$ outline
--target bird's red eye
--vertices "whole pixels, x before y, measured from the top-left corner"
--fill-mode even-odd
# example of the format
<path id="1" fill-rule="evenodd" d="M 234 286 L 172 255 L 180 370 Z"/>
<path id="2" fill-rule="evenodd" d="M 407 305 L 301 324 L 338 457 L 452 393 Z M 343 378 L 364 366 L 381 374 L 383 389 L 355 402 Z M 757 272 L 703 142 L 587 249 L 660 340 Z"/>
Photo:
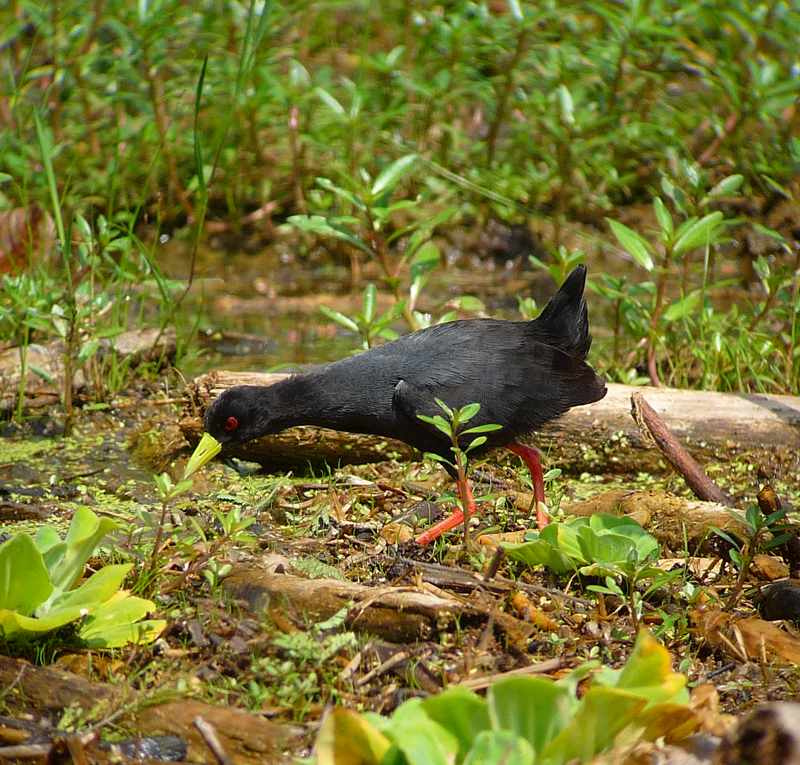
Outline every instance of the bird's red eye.
<path id="1" fill-rule="evenodd" d="M 225 422 L 224 427 L 226 431 L 231 431 L 235 430 L 238 426 L 238 421 L 236 417 L 231 416 L 227 418 Z"/>

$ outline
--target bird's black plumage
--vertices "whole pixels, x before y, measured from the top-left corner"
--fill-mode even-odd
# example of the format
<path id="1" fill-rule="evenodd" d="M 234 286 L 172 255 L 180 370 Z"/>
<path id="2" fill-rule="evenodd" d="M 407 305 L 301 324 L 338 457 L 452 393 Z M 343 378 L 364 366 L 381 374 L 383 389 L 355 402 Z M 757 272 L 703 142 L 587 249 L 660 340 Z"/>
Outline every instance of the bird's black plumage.
<path id="1" fill-rule="evenodd" d="M 442 415 L 437 398 L 453 409 L 477 402 L 481 410 L 467 425 L 498 424 L 503 428 L 486 434 L 486 444 L 471 454 L 478 455 L 496 447 L 509 445 L 575 406 L 596 402 L 606 394 L 606 385 L 585 361 L 591 343 L 584 292 L 587 269 L 582 265 L 574 269 L 537 319 L 525 322 L 479 319 L 449 322 L 423 329 L 357 355 L 333 363 L 311 373 L 292 376 L 272 386 L 237 386 L 224 391 L 210 406 L 205 417 L 205 430 L 227 448 L 297 425 L 309 425 L 396 438 L 420 450 L 452 458 L 449 440 L 439 431 L 416 417 L 420 415 Z"/>

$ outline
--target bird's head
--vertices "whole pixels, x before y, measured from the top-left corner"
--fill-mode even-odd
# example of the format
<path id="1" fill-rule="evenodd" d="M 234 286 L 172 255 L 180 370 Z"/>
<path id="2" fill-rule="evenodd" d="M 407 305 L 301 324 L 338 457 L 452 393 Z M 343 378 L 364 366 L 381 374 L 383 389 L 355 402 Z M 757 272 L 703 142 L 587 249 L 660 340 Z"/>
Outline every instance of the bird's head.
<path id="1" fill-rule="evenodd" d="M 207 409 L 204 419 L 205 433 L 188 462 L 184 474 L 184 481 L 203 467 L 221 451 L 244 443 L 264 434 L 267 414 L 264 410 L 263 401 L 259 406 L 259 395 L 264 389 L 257 386 L 237 386 L 223 391 Z"/>

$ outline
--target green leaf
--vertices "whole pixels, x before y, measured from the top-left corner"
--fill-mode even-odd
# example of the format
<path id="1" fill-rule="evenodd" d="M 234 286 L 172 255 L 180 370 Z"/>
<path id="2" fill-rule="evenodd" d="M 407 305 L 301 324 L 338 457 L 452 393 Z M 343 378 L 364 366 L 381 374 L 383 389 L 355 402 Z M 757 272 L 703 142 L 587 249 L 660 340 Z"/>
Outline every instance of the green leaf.
<path id="1" fill-rule="evenodd" d="M 19 532 L 0 546 L 0 609 L 16 612 L 24 616 L 29 616 L 39 606 L 49 598 L 53 590 L 41 553 L 30 536 L 23 532 Z"/>
<path id="2" fill-rule="evenodd" d="M 722 212 L 717 211 L 704 216 L 700 219 L 689 219 L 676 231 L 676 239 L 673 245 L 673 251 L 677 254 L 696 247 L 706 246 L 714 242 L 720 225 L 724 217 Z"/>
<path id="3" fill-rule="evenodd" d="M 479 447 L 486 443 L 487 439 L 485 436 L 479 436 L 472 440 L 466 450 L 471 450 Z"/>
<path id="4" fill-rule="evenodd" d="M 560 116 L 563 123 L 571 125 L 575 123 L 574 110 L 574 103 L 570 92 L 566 86 L 562 84 L 557 88 L 557 94 L 560 107 Z"/>
<path id="5" fill-rule="evenodd" d="M 422 701 L 421 706 L 428 716 L 455 736 L 459 744 L 459 751 L 464 754 L 471 749 L 476 737 L 480 732 L 489 730 L 490 724 L 487 701 L 462 686 L 456 686 L 436 695 L 430 696 Z"/>
<path id="6" fill-rule="evenodd" d="M 500 542 L 501 546 L 505 549 L 509 558 L 520 562 L 530 567 L 545 566 L 551 571 L 558 574 L 564 574 L 574 570 L 569 558 L 547 541 L 540 539 L 519 543 Z"/>
<path id="7" fill-rule="evenodd" d="M 533 748 L 538 758 L 548 745 L 567 724 L 571 713 L 576 705 L 575 699 L 568 689 L 542 677 L 512 677 L 493 684 L 487 691 L 488 712 L 493 729 L 511 731 L 527 740 Z"/>
<path id="8" fill-rule="evenodd" d="M 592 686 L 584 695 L 577 710 L 568 723 L 549 744 L 539 759 L 553 765 L 561 765 L 572 760 L 588 762 L 598 753 L 609 748 L 617 734 L 633 720 L 635 715 L 647 704 L 644 700 L 616 689 Z"/>
<path id="9" fill-rule="evenodd" d="M 436 428 L 449 437 L 452 432 L 452 425 L 442 417 L 438 415 L 432 417 L 427 415 L 417 414 L 417 418 L 424 422 L 434 425 Z"/>
<path id="10" fill-rule="evenodd" d="M 363 305 L 363 317 L 366 325 L 371 325 L 375 316 L 377 301 L 377 290 L 374 284 L 368 284 L 364 290 Z"/>
<path id="11" fill-rule="evenodd" d="M 510 12 L 514 18 L 518 21 L 523 21 L 523 16 L 522 9 L 518 0 L 507 0 Z"/>
<path id="12" fill-rule="evenodd" d="M 119 590 L 88 617 L 79 634 L 80 638 L 87 643 L 87 647 L 96 649 L 121 647 L 130 644 L 147 644 L 153 642 L 166 627 L 166 620 L 157 620 L 139 621 L 157 609 L 152 601 L 130 596 L 127 591 Z"/>
<path id="13" fill-rule="evenodd" d="M 485 310 L 485 304 L 477 297 L 470 295 L 461 295 L 448 301 L 449 305 L 464 311 L 477 312 L 481 312 Z"/>
<path id="14" fill-rule="evenodd" d="M 388 726 L 384 727 L 382 731 L 403 753 L 409 765 L 452 765 L 458 751 L 458 741 L 454 735 L 426 715 L 422 708 L 420 699 L 411 699 L 403 704 L 397 709 Z"/>
<path id="15" fill-rule="evenodd" d="M 338 116 L 344 117 L 346 115 L 346 111 L 342 104 L 329 93 L 321 87 L 314 88 L 314 92 L 321 101 L 326 104 L 331 111 Z"/>
<path id="16" fill-rule="evenodd" d="M 493 731 L 483 731 L 476 738 L 475 743 L 464 761 L 464 765 L 532 765 L 535 761 L 535 754 L 531 745 L 523 738 L 510 731 L 497 730 Z"/>
<path id="17" fill-rule="evenodd" d="M 350 330 L 360 335 L 360 327 L 353 320 L 341 313 L 323 305 L 319 307 L 321 312 L 329 318 Z"/>
<path id="18" fill-rule="evenodd" d="M 498 424 L 486 424 L 484 425 L 476 426 L 460 432 L 460 435 L 464 435 L 478 433 L 493 432 L 502 429 L 503 426 Z"/>
<path id="19" fill-rule="evenodd" d="M 387 190 L 392 191 L 397 184 L 411 169 L 416 162 L 418 158 L 416 154 L 410 154 L 400 158 L 388 166 L 379 175 L 372 186 L 371 193 L 372 197 L 376 198 L 380 196 Z"/>
<path id="20" fill-rule="evenodd" d="M 734 174 L 724 179 L 718 183 L 708 192 L 707 196 L 710 198 L 721 196 L 726 196 L 738 190 L 744 180 L 744 176 L 740 174 Z"/>
<path id="21" fill-rule="evenodd" d="M 379 765 L 391 746 L 390 740 L 369 723 L 365 717 L 354 711 L 337 706 L 324 718 L 316 744 L 316 765 Z"/>
<path id="22" fill-rule="evenodd" d="M 672 217 L 661 199 L 657 197 L 653 201 L 653 206 L 662 234 L 662 240 L 666 242 L 671 238 L 674 228 Z"/>
<path id="23" fill-rule="evenodd" d="M 683 674 L 672 671 L 670 652 L 663 646 L 646 630 L 640 630 L 632 652 L 625 665 L 619 670 L 606 669 L 595 678 L 595 684 L 618 688 L 641 697 L 651 703 L 678 700 L 685 702 L 690 698 L 686 691 L 687 679 Z"/>
<path id="24" fill-rule="evenodd" d="M 83 344 L 78 355 L 77 362 L 79 366 L 87 360 L 95 355 L 99 347 L 100 343 L 98 339 L 93 339 Z"/>
<path id="25" fill-rule="evenodd" d="M 481 407 L 479 403 L 470 403 L 460 409 L 458 419 L 459 423 L 467 422 L 475 417 L 479 412 Z"/>
<path id="26" fill-rule="evenodd" d="M 686 295 L 674 302 L 664 311 L 663 318 L 668 323 L 684 318 L 692 314 L 695 310 L 701 299 L 701 295 L 699 291 L 695 291 Z"/>
<path id="27" fill-rule="evenodd" d="M 647 241 L 636 232 L 618 221 L 608 218 L 606 218 L 614 234 L 620 243 L 641 267 L 645 269 L 648 273 L 652 271 L 654 267 L 654 263 L 651 256 L 651 247 Z"/>
<path id="28" fill-rule="evenodd" d="M 86 506 L 79 506 L 75 511 L 64 541 L 67 546 L 63 556 L 49 569 L 50 580 L 54 587 L 62 591 L 71 589 L 83 574 L 85 565 L 101 540 L 106 534 L 121 527 L 118 523 L 108 518 L 98 516 Z"/>

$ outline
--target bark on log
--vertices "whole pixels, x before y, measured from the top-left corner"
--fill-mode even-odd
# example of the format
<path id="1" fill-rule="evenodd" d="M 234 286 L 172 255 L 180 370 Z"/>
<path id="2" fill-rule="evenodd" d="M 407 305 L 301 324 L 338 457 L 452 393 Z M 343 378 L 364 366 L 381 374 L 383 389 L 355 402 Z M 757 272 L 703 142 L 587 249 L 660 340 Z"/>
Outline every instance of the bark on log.
<path id="1" fill-rule="evenodd" d="M 533 626 L 477 601 L 467 602 L 410 588 L 384 587 L 369 587 L 355 583 L 331 579 L 305 579 L 285 574 L 275 574 L 240 567 L 224 580 L 224 587 L 229 596 L 246 601 L 254 612 L 278 606 L 300 622 L 307 618 L 324 621 L 345 608 L 348 612 L 344 622 L 349 630 L 376 636 L 394 643 L 412 643 L 435 638 L 442 630 L 454 630 L 457 624 L 463 627 L 470 623 L 485 624 L 492 620 L 496 631 L 511 652 L 522 655 L 527 649 L 527 641 L 533 631 Z"/>
<path id="2" fill-rule="evenodd" d="M 792 474 L 800 470 L 800 397 L 753 394 L 737 394 L 637 387 L 610 384 L 607 396 L 595 404 L 575 408 L 531 438 L 553 463 L 567 471 L 626 472 L 665 470 L 660 453 L 644 444 L 630 413 L 632 391 L 644 390 L 650 404 L 660 415 L 674 434 L 701 464 L 743 451 L 754 452 L 759 464 L 783 474 Z M 370 436 L 350 435 L 312 427 L 291 428 L 280 434 L 252 442 L 233 452 L 233 456 L 254 461 L 273 469 L 294 469 L 321 462 L 349 464 L 379 461 L 393 457 L 408 458 L 415 452 L 400 442 Z M 207 407 L 222 390 L 238 384 L 271 385 L 287 376 L 215 371 L 189 382 L 186 388 L 187 403 L 184 409 L 179 428 L 193 447 L 202 435 L 202 417 Z"/>

